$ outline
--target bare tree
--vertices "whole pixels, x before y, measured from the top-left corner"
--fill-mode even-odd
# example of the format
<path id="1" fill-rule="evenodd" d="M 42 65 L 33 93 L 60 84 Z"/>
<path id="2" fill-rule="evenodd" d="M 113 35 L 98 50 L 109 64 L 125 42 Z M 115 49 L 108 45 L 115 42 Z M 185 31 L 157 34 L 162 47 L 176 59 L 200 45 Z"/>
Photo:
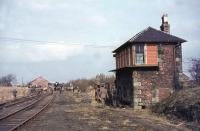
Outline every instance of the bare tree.
<path id="1" fill-rule="evenodd" d="M 93 86 L 97 81 L 100 82 L 104 82 L 113 83 L 115 79 L 114 75 L 109 75 L 101 74 L 97 74 L 99 75 L 95 75 L 97 76 L 89 79 L 85 79 L 81 78 L 83 79 L 78 79 L 69 81 L 66 85 L 69 85 L 69 83 L 72 83 L 73 86 L 77 86 L 81 89 L 80 90 L 84 92 L 85 91 L 86 91 L 89 86 Z"/>
<path id="2" fill-rule="evenodd" d="M 110 83 L 114 82 L 115 78 L 115 76 L 113 75 L 106 75 L 101 73 L 101 74 L 96 75 L 96 81 L 101 82 L 106 82 Z"/>
<path id="3" fill-rule="evenodd" d="M 77 86 L 81 89 L 80 90 L 84 92 L 85 90 L 86 92 L 86 90 L 89 86 L 94 85 L 94 80 L 92 79 L 85 79 L 81 78 L 83 79 L 79 79 L 68 81 L 70 82 L 66 84 L 70 85 L 68 84 L 71 83 L 72 83 L 73 86 Z"/>
<path id="4" fill-rule="evenodd" d="M 191 63 L 192 65 L 190 69 L 189 70 L 189 71 L 191 75 L 191 76 L 196 84 L 200 85 L 200 58 L 193 58 L 192 60 L 191 58 Z"/>
<path id="5" fill-rule="evenodd" d="M 2 76 L 0 79 L 0 85 L 3 86 L 12 86 L 13 83 L 16 82 L 16 76 L 13 74 L 9 74 L 5 76 Z"/>

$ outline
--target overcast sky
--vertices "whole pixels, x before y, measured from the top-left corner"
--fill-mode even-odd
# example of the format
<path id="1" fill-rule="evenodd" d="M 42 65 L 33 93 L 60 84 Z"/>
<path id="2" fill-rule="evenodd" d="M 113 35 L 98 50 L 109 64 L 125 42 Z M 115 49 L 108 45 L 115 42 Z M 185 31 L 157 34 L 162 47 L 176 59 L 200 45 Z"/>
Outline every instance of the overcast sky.
<path id="1" fill-rule="evenodd" d="M 165 0 L 167 1 L 159 0 L 0 0 L 0 76 L 10 73 L 15 73 L 20 83 L 22 76 L 25 82 L 26 82 L 38 76 L 42 76 L 51 81 L 58 81 L 65 82 L 71 79 L 80 78 L 88 78 L 94 76 L 98 73 L 108 73 L 108 71 L 115 68 L 114 58 L 112 56 L 112 51 L 118 46 L 122 44 L 140 31 L 149 26 L 159 29 L 161 22 L 161 17 L 164 13 L 168 14 L 171 27 L 171 34 L 178 36 L 187 40 L 183 45 L 184 71 L 185 73 L 188 67 L 187 62 L 188 58 L 200 56 L 200 36 L 200 18 L 199 14 L 200 10 L 200 0 Z M 9 38 L 15 38 L 42 41 L 44 42 L 14 40 Z M 109 47 L 99 48 L 103 45 L 108 45 Z M 93 47 L 84 45 L 97 45 Z"/>

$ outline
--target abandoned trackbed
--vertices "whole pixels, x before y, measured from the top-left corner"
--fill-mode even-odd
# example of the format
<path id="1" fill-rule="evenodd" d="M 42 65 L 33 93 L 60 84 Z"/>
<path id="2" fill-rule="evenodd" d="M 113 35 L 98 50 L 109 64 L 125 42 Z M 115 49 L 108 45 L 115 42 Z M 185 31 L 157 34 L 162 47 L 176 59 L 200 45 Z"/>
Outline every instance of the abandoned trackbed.
<path id="1" fill-rule="evenodd" d="M 0 106 L 0 110 L 2 110 L 6 108 L 8 108 L 12 106 L 14 106 L 18 104 L 26 102 L 30 100 L 33 100 L 34 98 L 38 98 L 38 95 L 30 95 L 32 96 L 21 97 L 23 98 L 18 98 L 18 99 L 7 102 L 1 103 Z"/>
<path id="2" fill-rule="evenodd" d="M 23 108 L 7 115 L 1 118 L 0 119 L 0 131 L 12 131 L 17 129 L 33 118 L 37 115 L 43 110 L 53 101 L 54 97 L 54 95 L 49 95 L 47 96 L 39 98 L 41 99 L 36 100 L 33 102 L 29 104 Z"/>
<path id="3" fill-rule="evenodd" d="M 24 110 L 29 107 L 33 105 L 38 102 L 38 101 L 42 99 L 42 97 L 46 97 L 44 96 L 48 94 L 40 94 L 42 95 L 38 95 L 31 97 L 24 98 L 23 100 L 17 101 L 16 102 L 14 101 L 3 106 L 0 110 L 0 121 L 10 116 L 15 114 L 16 113 L 22 111 L 20 110 Z"/>

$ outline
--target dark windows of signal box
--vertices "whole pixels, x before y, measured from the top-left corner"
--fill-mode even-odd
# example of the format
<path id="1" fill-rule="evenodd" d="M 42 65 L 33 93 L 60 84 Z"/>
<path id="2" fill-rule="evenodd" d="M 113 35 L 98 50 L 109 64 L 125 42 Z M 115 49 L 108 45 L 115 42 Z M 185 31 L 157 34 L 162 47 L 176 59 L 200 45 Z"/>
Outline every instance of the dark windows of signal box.
<path id="1" fill-rule="evenodd" d="M 145 63 L 144 50 L 144 44 L 139 44 L 135 46 L 136 60 L 136 64 L 144 64 Z"/>

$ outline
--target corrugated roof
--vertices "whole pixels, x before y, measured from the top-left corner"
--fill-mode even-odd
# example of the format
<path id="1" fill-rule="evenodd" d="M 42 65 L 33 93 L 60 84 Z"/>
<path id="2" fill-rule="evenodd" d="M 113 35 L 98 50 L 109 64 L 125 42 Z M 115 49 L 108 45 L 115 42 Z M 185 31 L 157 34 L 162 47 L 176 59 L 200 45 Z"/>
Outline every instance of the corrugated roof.
<path id="1" fill-rule="evenodd" d="M 187 41 L 183 39 L 170 34 L 164 32 L 153 28 L 151 27 L 149 27 L 145 29 L 134 36 L 132 38 L 122 45 L 112 52 L 115 52 L 122 48 L 123 47 L 132 43 L 145 43 L 149 42 L 160 43 L 182 43 Z"/>

